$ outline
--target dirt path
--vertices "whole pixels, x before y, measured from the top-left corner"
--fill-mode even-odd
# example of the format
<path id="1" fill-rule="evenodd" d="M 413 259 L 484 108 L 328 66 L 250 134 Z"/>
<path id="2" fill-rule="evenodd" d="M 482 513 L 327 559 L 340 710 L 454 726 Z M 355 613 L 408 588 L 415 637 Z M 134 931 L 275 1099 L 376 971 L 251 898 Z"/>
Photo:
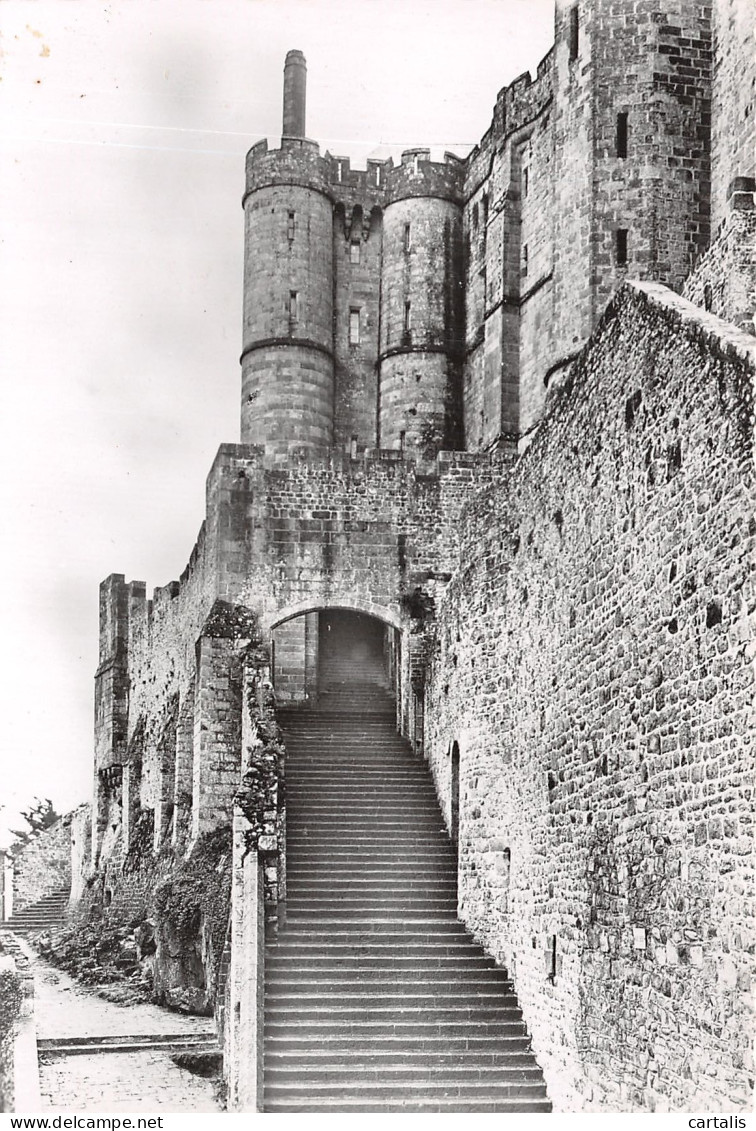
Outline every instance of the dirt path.
<path id="1" fill-rule="evenodd" d="M 92 1052 L 69 1054 L 51 1053 L 45 1043 L 71 1038 L 103 1039 L 214 1035 L 211 1019 L 180 1015 L 153 1005 L 120 1006 L 101 999 L 75 982 L 70 976 L 33 955 L 37 1038 L 45 1051 L 40 1051 L 40 1081 L 43 1109 L 58 1112 L 212 1112 L 220 1110 L 211 1081 L 176 1066 L 168 1052 L 158 1048 L 114 1052 L 95 1042 Z"/>

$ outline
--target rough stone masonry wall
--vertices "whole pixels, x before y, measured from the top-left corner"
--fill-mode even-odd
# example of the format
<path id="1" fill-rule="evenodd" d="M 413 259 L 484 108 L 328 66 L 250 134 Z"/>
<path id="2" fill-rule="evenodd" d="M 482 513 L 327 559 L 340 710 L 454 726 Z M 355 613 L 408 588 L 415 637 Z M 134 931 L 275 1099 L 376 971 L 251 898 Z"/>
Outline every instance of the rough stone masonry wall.
<path id="1" fill-rule="evenodd" d="M 224 446 L 217 469 L 228 488 L 234 541 L 228 538 L 219 583 L 225 596 L 259 613 L 265 629 L 290 616 L 316 608 L 345 607 L 372 614 L 397 627 L 402 617 L 401 598 L 431 574 L 449 571 L 458 554 L 458 521 L 463 505 L 479 487 L 503 476 L 502 461 L 468 453 L 442 452 L 435 463 L 422 465 L 399 458 L 333 459 L 327 463 L 296 463 L 274 470 L 265 470 L 251 448 Z"/>
<path id="2" fill-rule="evenodd" d="M 752 1016 L 747 995 L 752 949 L 752 726 L 754 633 L 753 396 L 756 349 L 752 340 L 654 283 L 623 287 L 603 318 L 577 366 L 573 386 L 562 391 L 506 488 L 477 499 L 462 544 L 460 568 L 439 611 L 440 637 L 426 696 L 427 750 L 448 820 L 450 804 L 450 746 L 460 744 L 460 908 L 465 922 L 511 973 L 556 1110 L 736 1110 L 748 1102 Z"/>

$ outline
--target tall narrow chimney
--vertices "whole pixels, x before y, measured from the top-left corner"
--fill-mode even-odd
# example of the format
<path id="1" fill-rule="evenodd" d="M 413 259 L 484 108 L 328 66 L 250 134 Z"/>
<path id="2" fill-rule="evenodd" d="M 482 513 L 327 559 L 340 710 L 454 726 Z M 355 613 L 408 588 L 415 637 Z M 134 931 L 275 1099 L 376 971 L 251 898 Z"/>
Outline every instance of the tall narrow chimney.
<path id="1" fill-rule="evenodd" d="M 287 53 L 284 70 L 283 113 L 282 136 L 286 137 L 305 138 L 306 76 L 306 59 L 300 50 L 292 50 Z"/>

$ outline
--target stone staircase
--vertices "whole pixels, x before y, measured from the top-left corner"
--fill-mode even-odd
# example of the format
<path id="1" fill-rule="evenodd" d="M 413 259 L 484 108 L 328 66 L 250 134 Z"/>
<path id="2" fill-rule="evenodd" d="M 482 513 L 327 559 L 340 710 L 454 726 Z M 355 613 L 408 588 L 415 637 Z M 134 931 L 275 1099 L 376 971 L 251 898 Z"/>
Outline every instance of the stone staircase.
<path id="1" fill-rule="evenodd" d="M 55 929 L 63 925 L 70 892 L 69 888 L 61 888 L 44 897 L 40 900 L 21 909 L 0 925 L 3 929 L 19 933 L 25 933 Z"/>
<path id="2" fill-rule="evenodd" d="M 315 711 L 280 712 L 287 745 L 287 923 L 278 940 L 266 950 L 265 1112 L 546 1112 L 551 1110 L 510 980 L 470 937 L 456 917 L 456 859 L 441 818 L 430 774 L 395 731 L 393 698 L 363 667 L 351 670 L 351 680 L 337 679 L 333 665 Z"/>

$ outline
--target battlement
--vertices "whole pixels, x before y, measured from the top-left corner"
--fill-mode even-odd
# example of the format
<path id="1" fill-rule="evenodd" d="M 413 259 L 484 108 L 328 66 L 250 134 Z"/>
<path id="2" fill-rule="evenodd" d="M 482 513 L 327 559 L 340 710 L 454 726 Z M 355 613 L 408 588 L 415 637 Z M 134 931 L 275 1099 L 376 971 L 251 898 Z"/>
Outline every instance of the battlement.
<path id="1" fill-rule="evenodd" d="M 389 171 L 386 199 L 387 205 L 409 198 L 430 197 L 461 203 L 465 166 L 464 160 L 447 152 L 443 162 L 434 162 L 430 160 L 430 150 L 423 148 L 406 149 L 402 154 L 400 164 Z"/>
<path id="2" fill-rule="evenodd" d="M 352 169 L 350 157 L 326 153 L 321 155 L 318 143 L 307 139 L 284 137 L 278 150 L 269 148 L 268 139 L 262 139 L 254 144 L 247 153 L 245 197 L 262 188 L 285 185 L 309 188 L 322 193 L 336 203 L 363 202 L 367 207 L 382 206 L 407 198 L 428 196 L 460 202 L 466 161 L 447 151 L 441 163 L 430 160 L 430 149 L 414 148 L 403 151 L 399 166 L 390 158 L 383 160 L 369 159 L 365 169 Z"/>
<path id="3" fill-rule="evenodd" d="M 534 79 L 529 71 L 524 72 L 499 91 L 493 112 L 491 123 L 479 142 L 470 152 L 465 160 L 466 181 L 465 188 L 467 197 L 472 195 L 489 172 L 490 161 L 494 150 L 508 138 L 534 121 L 546 110 L 553 100 L 555 48 L 551 48 L 538 65 Z"/>
<path id="4" fill-rule="evenodd" d="M 330 180 L 337 200 L 345 193 L 352 192 L 384 196 L 385 192 L 386 179 L 394 164 L 392 157 L 385 160 L 368 159 L 366 169 L 352 169 L 349 156 L 332 155 L 327 151 L 326 160 L 330 162 Z"/>
<path id="5" fill-rule="evenodd" d="M 307 138 L 281 138 L 280 149 L 269 149 L 267 138 L 259 141 L 248 151 L 246 159 L 246 179 L 244 200 L 250 194 L 262 188 L 279 185 L 293 185 L 313 189 L 330 196 L 332 162 L 329 156 L 321 156 L 319 144 Z"/>

